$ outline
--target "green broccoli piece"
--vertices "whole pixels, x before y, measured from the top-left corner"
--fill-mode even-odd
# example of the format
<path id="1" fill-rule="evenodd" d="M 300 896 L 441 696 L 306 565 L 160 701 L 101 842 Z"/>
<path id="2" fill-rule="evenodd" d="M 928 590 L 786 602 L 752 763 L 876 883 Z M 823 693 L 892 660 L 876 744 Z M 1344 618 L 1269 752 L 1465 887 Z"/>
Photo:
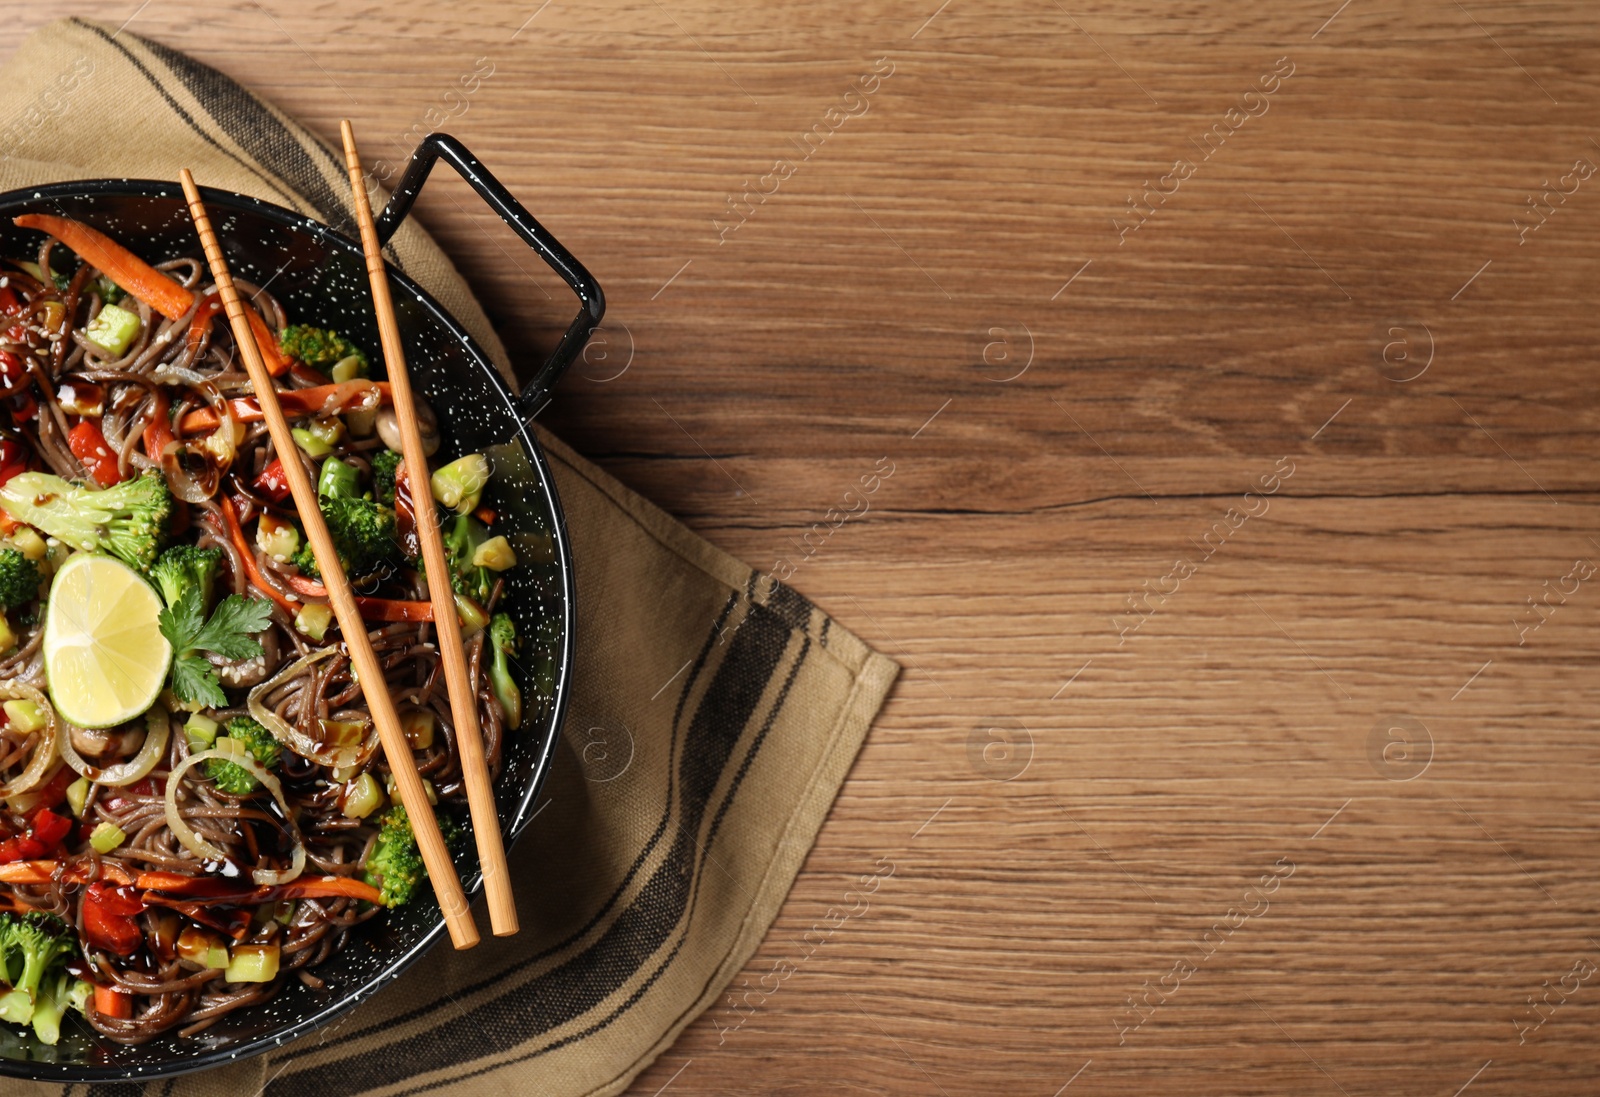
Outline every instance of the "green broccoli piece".
<path id="1" fill-rule="evenodd" d="M 32 601 L 38 597 L 41 576 L 37 564 L 17 549 L 0 549 L 0 605 L 8 609 Z"/>
<path id="2" fill-rule="evenodd" d="M 323 496 L 318 501 L 343 567 L 351 579 L 362 578 L 397 558 L 396 517 L 392 509 L 366 499 Z M 308 578 L 321 579 L 310 545 L 307 540 L 291 559 Z"/>
<path id="3" fill-rule="evenodd" d="M 40 472 L 23 472 L 0 486 L 0 506 L 19 522 L 31 525 L 82 551 L 105 551 L 143 572 L 152 566 L 167 538 L 173 500 L 163 475 L 153 469 L 143 475 L 101 490 L 73 485 L 60 477 Z"/>
<path id="4" fill-rule="evenodd" d="M 489 568 L 473 566 L 472 559 L 477 549 L 487 538 L 487 530 L 481 522 L 469 515 L 458 515 L 443 541 L 451 571 L 452 588 L 455 592 L 482 604 L 487 603 L 494 584 L 494 577 Z"/>
<path id="5" fill-rule="evenodd" d="M 59 1041 L 61 1020 L 68 1008 L 76 1009 L 82 1015 L 87 1015 L 87 1004 L 93 992 L 93 985 L 72 975 L 64 965 L 43 980 L 40 996 L 34 1007 L 31 1019 L 33 1030 L 42 1044 L 53 1046 Z"/>
<path id="6" fill-rule="evenodd" d="M 352 358 L 356 361 L 355 377 L 368 377 L 370 370 L 368 359 L 364 352 L 350 341 L 332 330 L 304 324 L 293 324 L 283 328 L 279 341 L 283 353 L 311 367 L 324 370 L 344 360 Z"/>
<path id="7" fill-rule="evenodd" d="M 379 503 L 392 508 L 395 504 L 397 469 L 402 460 L 402 455 L 392 450 L 382 449 L 374 455 L 371 462 L 374 499 Z"/>
<path id="8" fill-rule="evenodd" d="M 226 737 L 242 745 L 262 767 L 271 768 L 277 765 L 281 757 L 281 746 L 267 729 L 250 717 L 236 717 L 225 723 Z M 220 790 L 233 795 L 243 796 L 254 792 L 259 786 L 259 781 L 249 770 L 235 762 L 215 758 L 205 761 L 206 774 Z"/>
<path id="9" fill-rule="evenodd" d="M 514 730 L 520 726 L 522 714 L 522 702 L 521 693 L 511 674 L 508 657 L 515 652 L 517 641 L 515 625 L 507 614 L 499 613 L 492 618 L 489 627 L 490 639 L 494 646 L 493 662 L 489 671 L 492 689 L 504 712 L 507 727 Z"/>
<path id="10" fill-rule="evenodd" d="M 402 905 L 411 899 L 426 872 L 404 805 L 396 803 L 381 816 L 379 834 L 365 865 L 364 880 L 381 890 L 380 905 L 391 908 Z"/>
<path id="11" fill-rule="evenodd" d="M 405 807 L 398 801 L 379 818 L 379 834 L 365 865 L 364 880 L 381 891 L 380 905 L 391 908 L 403 905 L 411 899 L 421 881 L 427 874 Z M 436 816 L 445 845 L 453 850 L 461 846 L 468 834 L 461 823 L 448 813 L 439 810 Z"/>
<path id="12" fill-rule="evenodd" d="M 190 545 L 179 545 L 165 551 L 151 568 L 148 574 L 168 606 L 176 608 L 185 593 L 196 587 L 200 592 L 200 611 L 208 614 L 212 606 L 216 576 L 223 556 L 220 548 L 203 549 Z"/>
<path id="13" fill-rule="evenodd" d="M 35 1013 L 35 1003 L 41 998 L 41 984 L 53 967 L 63 967 L 67 958 L 77 951 L 76 940 L 71 928 L 57 918 L 39 913 L 31 913 L 20 917 L 9 914 L 0 916 L 0 934 L 6 938 L 6 972 L 12 989 L 0 997 L 0 1019 L 19 1024 L 27 1024 Z"/>

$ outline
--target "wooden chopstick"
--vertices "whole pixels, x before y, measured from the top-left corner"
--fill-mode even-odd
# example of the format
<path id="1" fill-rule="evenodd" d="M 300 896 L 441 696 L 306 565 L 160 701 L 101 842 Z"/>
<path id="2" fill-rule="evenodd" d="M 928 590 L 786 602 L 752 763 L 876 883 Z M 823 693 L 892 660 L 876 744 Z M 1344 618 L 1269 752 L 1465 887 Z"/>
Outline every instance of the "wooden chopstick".
<path id="1" fill-rule="evenodd" d="M 493 934 L 500 936 L 515 934 L 520 928 L 478 716 L 476 695 L 470 682 L 458 617 L 449 578 L 450 571 L 431 494 L 429 469 L 407 371 L 405 355 L 360 157 L 349 120 L 341 121 L 341 131 L 385 363 L 401 439 L 405 471 L 414 504 L 416 525 L 429 582 L 429 590 L 473 827 L 483 873 Z"/>
<path id="2" fill-rule="evenodd" d="M 384 675 L 318 504 L 317 494 L 305 469 L 230 274 L 219 241 L 189 169 L 180 171 L 181 183 L 214 280 L 286 476 L 359 682 L 378 730 L 380 741 L 456 949 L 476 946 L 479 936 L 463 891 L 390 695 L 384 687 Z"/>

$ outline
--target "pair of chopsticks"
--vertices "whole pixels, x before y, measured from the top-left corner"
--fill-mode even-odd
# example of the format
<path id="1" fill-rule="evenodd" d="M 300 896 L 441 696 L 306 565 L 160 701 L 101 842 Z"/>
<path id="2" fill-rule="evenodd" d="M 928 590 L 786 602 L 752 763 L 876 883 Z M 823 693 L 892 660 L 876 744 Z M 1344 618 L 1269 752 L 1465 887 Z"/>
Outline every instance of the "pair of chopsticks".
<path id="1" fill-rule="evenodd" d="M 464 950 L 477 944 L 480 937 L 392 700 L 384 686 L 384 675 L 318 503 L 315 489 L 301 462 L 293 459 L 297 447 L 229 271 L 219 241 L 189 169 L 184 168 L 180 180 L 211 271 L 276 450 L 283 455 L 286 478 L 377 730 L 399 797 L 407 812 L 455 948 Z M 380 245 L 350 122 L 341 125 L 354 200 L 398 425 L 401 433 L 403 462 L 415 507 L 416 523 L 427 573 L 434 618 L 494 934 L 515 934 L 518 923 L 473 691 L 470 684 L 446 556 L 431 495 L 430 476 Z"/>

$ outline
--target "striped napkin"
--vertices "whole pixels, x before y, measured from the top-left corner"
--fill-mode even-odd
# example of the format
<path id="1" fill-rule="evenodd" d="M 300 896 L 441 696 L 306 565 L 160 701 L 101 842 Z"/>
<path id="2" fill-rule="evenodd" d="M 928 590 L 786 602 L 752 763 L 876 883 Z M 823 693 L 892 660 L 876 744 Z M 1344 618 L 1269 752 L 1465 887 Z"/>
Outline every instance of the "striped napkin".
<path id="1" fill-rule="evenodd" d="M 74 1097 L 202 1097 L 450 1094 L 559 1096 L 620 1093 L 739 972 L 770 926 L 898 669 L 791 589 L 722 553 L 542 431 L 569 526 L 577 578 L 578 654 L 571 707 L 542 808 L 511 857 L 523 932 L 462 954 L 442 945 L 376 997 L 314 1034 L 248 1061 L 177 1079 L 68 1087 Z M 169 179 L 185 164 L 207 185 L 244 192 L 332 224 L 350 224 L 343 160 L 302 127 L 216 71 L 149 40 L 88 21 L 69 18 L 27 39 L 0 78 L 0 190 L 63 180 L 114 176 Z M 511 377 L 505 349 L 448 258 L 409 221 L 391 243 L 393 260 L 446 306 Z M 115 102 L 115 127 L 75 125 L 77 113 Z M 60 1092 L 61 1087 L 0 1079 L 0 1097 Z"/>

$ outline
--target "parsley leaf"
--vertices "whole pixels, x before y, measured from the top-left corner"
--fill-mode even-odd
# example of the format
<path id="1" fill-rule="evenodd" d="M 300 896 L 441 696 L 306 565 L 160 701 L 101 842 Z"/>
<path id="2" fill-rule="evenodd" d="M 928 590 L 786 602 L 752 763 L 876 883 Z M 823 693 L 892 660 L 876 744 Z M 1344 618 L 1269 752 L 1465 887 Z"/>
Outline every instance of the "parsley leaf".
<path id="1" fill-rule="evenodd" d="M 205 625 L 195 636 L 192 646 L 218 653 L 230 660 L 250 659 L 263 653 L 262 644 L 252 636 L 268 628 L 271 618 L 271 603 L 263 599 L 247 599 L 239 595 L 230 595 L 218 605 Z"/>
<path id="2" fill-rule="evenodd" d="M 175 657 L 172 669 L 172 686 L 174 694 L 181 700 L 188 703 L 199 703 L 211 708 L 225 708 L 229 703 L 213 667 L 204 657 L 189 652 Z"/>
<path id="3" fill-rule="evenodd" d="M 230 595 L 219 603 L 208 621 L 203 615 L 200 588 L 196 586 L 186 590 L 176 603 L 161 610 L 158 627 L 175 650 L 170 682 L 174 693 L 184 703 L 198 703 L 214 708 L 224 708 L 229 704 L 212 664 L 197 652 L 212 651 L 231 661 L 249 659 L 263 654 L 262 644 L 252 635 L 264 630 L 270 622 L 271 606 L 265 601 Z"/>

